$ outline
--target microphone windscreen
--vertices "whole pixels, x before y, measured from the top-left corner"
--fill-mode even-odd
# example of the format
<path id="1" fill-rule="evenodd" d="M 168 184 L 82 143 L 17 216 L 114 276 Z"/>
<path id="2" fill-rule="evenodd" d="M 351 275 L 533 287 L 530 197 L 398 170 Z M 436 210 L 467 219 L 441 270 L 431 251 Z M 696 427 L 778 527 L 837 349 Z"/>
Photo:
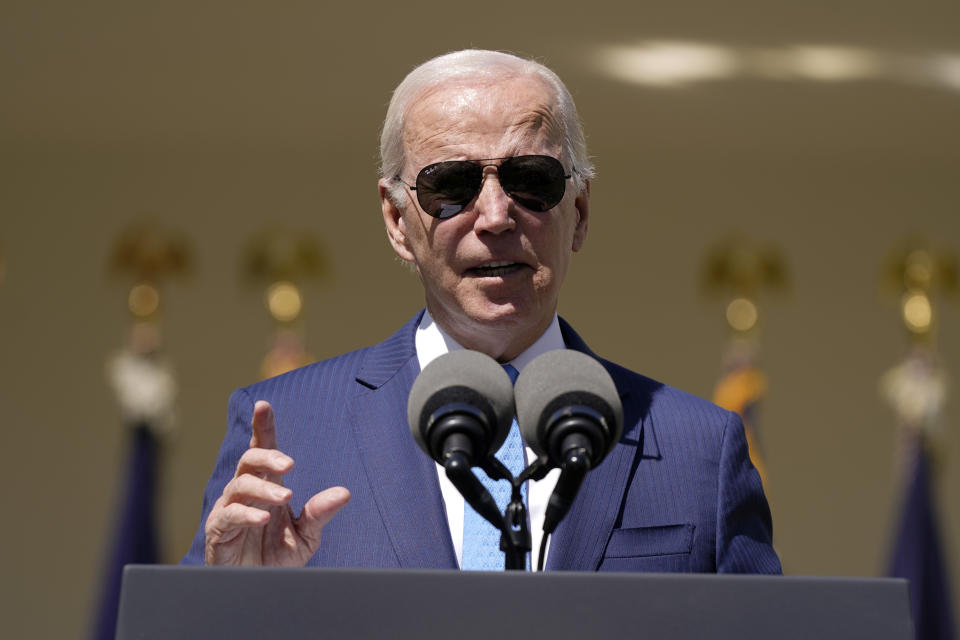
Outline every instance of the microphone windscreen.
<path id="1" fill-rule="evenodd" d="M 434 359 L 421 372 L 413 384 L 408 399 L 408 418 L 412 434 L 420 448 L 432 458 L 437 458 L 430 450 L 428 431 L 430 416 L 445 406 L 456 404 L 467 404 L 479 410 L 486 416 L 491 432 L 487 434 L 489 447 L 487 451 L 478 453 L 483 457 L 498 450 L 505 440 L 512 424 L 514 413 L 513 386 L 505 370 L 492 358 L 479 352 L 470 350 L 456 350 Z"/>
<path id="2" fill-rule="evenodd" d="M 514 391 L 518 423 L 525 441 L 540 455 L 548 455 L 544 432 L 552 416 L 564 408 L 579 405 L 587 406 L 602 415 L 606 423 L 605 443 L 606 447 L 595 462 L 599 462 L 613 447 L 622 435 L 623 411 L 618 391 L 608 372 L 596 359 L 581 352 L 568 349 L 557 349 L 540 355 L 524 367 L 515 385 Z"/>

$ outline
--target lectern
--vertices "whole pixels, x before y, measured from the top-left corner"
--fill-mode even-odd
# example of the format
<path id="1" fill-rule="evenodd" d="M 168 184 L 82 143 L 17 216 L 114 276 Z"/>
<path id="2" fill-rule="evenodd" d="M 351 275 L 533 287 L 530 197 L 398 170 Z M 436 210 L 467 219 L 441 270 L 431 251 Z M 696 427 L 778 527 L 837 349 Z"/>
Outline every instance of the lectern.
<path id="1" fill-rule="evenodd" d="M 906 580 L 679 574 L 543 573 L 374 570 L 129 566 L 125 568 L 117 632 L 118 640 L 150 640 L 228 638 L 233 640 L 351 638 L 490 640 L 496 638 L 564 639 L 569 638 L 736 639 L 907 640 L 913 637 Z"/>

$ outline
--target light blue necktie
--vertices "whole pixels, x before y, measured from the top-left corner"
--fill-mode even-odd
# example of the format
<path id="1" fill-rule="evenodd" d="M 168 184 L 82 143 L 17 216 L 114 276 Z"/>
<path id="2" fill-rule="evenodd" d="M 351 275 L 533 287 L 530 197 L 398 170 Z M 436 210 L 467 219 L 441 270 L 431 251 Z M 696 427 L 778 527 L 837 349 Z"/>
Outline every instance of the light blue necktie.
<path id="1" fill-rule="evenodd" d="M 505 554 L 500 549 L 501 532 L 478 514 L 469 504 L 465 502 L 462 557 L 461 566 L 463 570 L 475 570 L 496 571 L 503 570 L 505 565 Z M 504 443 L 495 455 L 510 471 L 516 478 L 524 468 L 524 448 L 518 425 L 515 419 Z M 509 503 L 512 491 L 510 483 L 505 480 L 493 481 L 483 470 L 475 468 L 474 473 L 493 497 L 502 514 Z M 518 371 L 511 365 L 502 365 L 513 383 L 517 380 Z M 522 487 L 523 500 L 526 504 L 527 487 L 525 483 Z"/>

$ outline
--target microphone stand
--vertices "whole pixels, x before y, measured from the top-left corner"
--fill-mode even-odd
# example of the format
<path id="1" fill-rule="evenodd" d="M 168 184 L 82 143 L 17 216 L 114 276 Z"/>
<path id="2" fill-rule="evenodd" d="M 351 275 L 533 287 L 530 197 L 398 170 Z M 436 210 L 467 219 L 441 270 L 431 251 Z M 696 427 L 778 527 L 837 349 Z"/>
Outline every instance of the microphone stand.
<path id="1" fill-rule="evenodd" d="M 546 459 L 541 457 L 524 469 L 516 479 L 501 461 L 491 456 L 480 466 L 490 478 L 510 480 L 512 489 L 511 500 L 507 507 L 500 529 L 502 534 L 500 548 L 505 553 L 505 570 L 527 570 L 527 554 L 532 550 L 532 539 L 528 524 L 527 509 L 522 496 L 522 486 L 528 480 L 541 480 L 549 470 Z"/>
<path id="2" fill-rule="evenodd" d="M 479 467 L 492 479 L 506 479 L 512 484 L 511 499 L 499 524 L 493 523 L 501 532 L 500 550 L 504 552 L 505 570 L 514 570 L 525 571 L 527 567 L 527 555 L 532 547 L 532 540 L 527 521 L 527 511 L 523 501 L 521 490 L 525 478 L 522 472 L 519 478 L 514 478 L 507 467 L 499 460 L 493 456 L 489 456 Z"/>
<path id="3" fill-rule="evenodd" d="M 531 535 L 527 522 L 527 514 L 520 490 L 520 484 L 514 484 L 511 500 L 505 512 L 500 547 L 505 555 L 505 570 L 527 570 L 527 554 L 531 551 L 532 545 Z"/>
<path id="4" fill-rule="evenodd" d="M 527 554 L 532 550 L 532 539 L 528 524 L 527 510 L 522 497 L 522 484 L 528 480 L 541 480 L 550 469 L 547 458 L 543 457 L 536 460 L 515 478 L 501 461 L 491 456 L 478 465 L 492 479 L 504 479 L 510 481 L 512 489 L 511 498 L 505 513 L 501 514 L 498 507 L 490 494 L 472 472 L 468 458 L 461 451 L 453 451 L 445 457 L 444 466 L 446 475 L 475 511 L 501 532 L 500 548 L 505 554 L 505 570 L 516 570 L 523 571 L 527 569 Z"/>

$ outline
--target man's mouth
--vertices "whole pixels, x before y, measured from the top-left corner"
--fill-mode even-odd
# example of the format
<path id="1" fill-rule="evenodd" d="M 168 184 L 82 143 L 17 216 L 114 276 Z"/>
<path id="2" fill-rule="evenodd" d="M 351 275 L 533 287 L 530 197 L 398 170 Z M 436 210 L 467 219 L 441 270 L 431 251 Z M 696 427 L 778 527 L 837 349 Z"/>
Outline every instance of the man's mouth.
<path id="1" fill-rule="evenodd" d="M 509 261 L 499 261 L 490 263 L 480 266 L 471 268 L 467 270 L 469 274 L 481 277 L 495 277 L 507 275 L 520 269 L 524 266 L 523 264 Z"/>

